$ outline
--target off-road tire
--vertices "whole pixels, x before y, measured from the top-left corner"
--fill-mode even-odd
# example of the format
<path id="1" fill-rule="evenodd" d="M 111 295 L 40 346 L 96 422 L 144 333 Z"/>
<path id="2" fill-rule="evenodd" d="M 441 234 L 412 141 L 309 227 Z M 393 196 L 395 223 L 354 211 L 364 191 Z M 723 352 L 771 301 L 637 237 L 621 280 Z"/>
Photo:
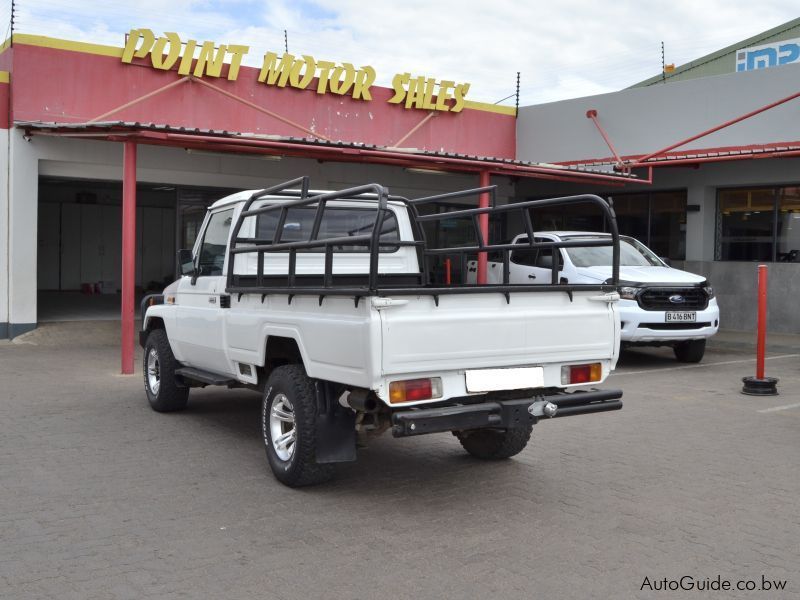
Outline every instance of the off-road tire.
<path id="1" fill-rule="evenodd" d="M 454 433 L 462 446 L 468 453 L 477 458 L 487 460 L 500 460 L 509 458 L 521 452 L 526 446 L 531 436 L 532 430 L 532 425 L 522 427 L 505 429 L 507 430 L 489 429 L 468 430 Z"/>
<path id="2" fill-rule="evenodd" d="M 278 367 L 273 370 L 266 384 L 262 405 L 262 415 L 261 419 L 262 435 L 269 464 L 274 476 L 281 482 L 290 487 L 299 487 L 317 484 L 328 480 L 334 475 L 334 466 L 330 464 L 317 464 L 316 459 L 316 428 L 317 406 L 314 385 L 301 365 L 290 364 Z M 273 405 L 280 394 L 284 395 L 292 404 L 296 434 L 293 453 L 287 460 L 281 460 L 273 446 L 270 424 L 270 416 Z"/>
<path id="3" fill-rule="evenodd" d="M 171 412 L 180 410 L 185 408 L 188 402 L 189 388 L 179 383 L 176 378 L 175 371 L 179 365 L 172 352 L 166 333 L 163 329 L 155 329 L 148 335 L 143 354 L 143 375 L 146 394 L 151 408 L 158 412 Z M 159 382 L 157 391 L 153 392 L 148 375 L 148 359 L 153 351 L 157 353 Z"/>
<path id="4" fill-rule="evenodd" d="M 673 348 L 676 359 L 681 362 L 690 363 L 699 363 L 702 359 L 704 355 L 706 344 L 705 338 L 700 340 L 691 340 L 678 343 Z"/>

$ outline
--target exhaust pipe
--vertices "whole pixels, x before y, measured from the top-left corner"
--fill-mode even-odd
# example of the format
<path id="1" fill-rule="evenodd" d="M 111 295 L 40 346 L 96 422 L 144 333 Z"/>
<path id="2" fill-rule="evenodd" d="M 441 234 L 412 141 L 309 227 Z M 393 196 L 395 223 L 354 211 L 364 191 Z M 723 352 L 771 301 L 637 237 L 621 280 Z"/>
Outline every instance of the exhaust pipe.
<path id="1" fill-rule="evenodd" d="M 359 389 L 350 392 L 347 398 L 347 403 L 350 408 L 359 412 L 370 413 L 376 412 L 379 406 L 378 402 L 374 395 L 369 390 Z"/>

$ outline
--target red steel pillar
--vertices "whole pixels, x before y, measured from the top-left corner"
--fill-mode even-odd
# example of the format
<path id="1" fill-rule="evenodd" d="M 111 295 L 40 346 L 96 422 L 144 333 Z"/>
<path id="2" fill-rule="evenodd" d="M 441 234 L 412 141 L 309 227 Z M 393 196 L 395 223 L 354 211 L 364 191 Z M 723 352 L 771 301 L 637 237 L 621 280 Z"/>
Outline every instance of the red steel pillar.
<path id="1" fill-rule="evenodd" d="M 761 263 L 758 267 L 758 285 L 757 340 L 757 359 L 756 378 L 762 380 L 765 378 L 765 359 L 766 339 L 767 317 L 767 266 Z"/>
<path id="2" fill-rule="evenodd" d="M 758 267 L 758 306 L 757 311 L 756 376 L 744 377 L 742 393 L 748 395 L 778 395 L 777 386 L 778 378 L 765 376 L 765 363 L 767 316 L 767 265 L 761 264 Z"/>
<path id="3" fill-rule="evenodd" d="M 136 178 L 137 144 L 132 141 L 125 141 L 124 146 L 122 225 L 122 286 L 121 309 L 121 374 L 134 374 L 134 365 L 135 343 L 134 339 L 135 297 L 136 224 Z"/>
<path id="4" fill-rule="evenodd" d="M 478 254 L 477 269 L 477 284 L 487 284 L 487 252 L 482 252 Z M 485 213 L 478 216 L 479 225 L 484 244 L 489 244 L 489 215 Z M 490 184 L 490 175 L 489 171 L 481 171 L 479 174 L 479 187 L 488 187 Z M 479 208 L 485 208 L 489 207 L 490 195 L 487 193 L 481 193 L 479 199 Z"/>

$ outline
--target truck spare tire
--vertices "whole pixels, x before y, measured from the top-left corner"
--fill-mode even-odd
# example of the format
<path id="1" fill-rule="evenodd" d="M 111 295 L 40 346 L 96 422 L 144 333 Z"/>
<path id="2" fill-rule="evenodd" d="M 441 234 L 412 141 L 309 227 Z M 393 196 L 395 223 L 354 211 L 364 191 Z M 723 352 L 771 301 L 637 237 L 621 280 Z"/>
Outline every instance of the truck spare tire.
<path id="1" fill-rule="evenodd" d="M 486 460 L 499 460 L 509 458 L 521 452 L 526 446 L 531 436 L 532 430 L 532 425 L 522 427 L 505 429 L 507 430 L 487 429 L 467 430 L 454 433 L 465 450 L 474 457 Z"/>

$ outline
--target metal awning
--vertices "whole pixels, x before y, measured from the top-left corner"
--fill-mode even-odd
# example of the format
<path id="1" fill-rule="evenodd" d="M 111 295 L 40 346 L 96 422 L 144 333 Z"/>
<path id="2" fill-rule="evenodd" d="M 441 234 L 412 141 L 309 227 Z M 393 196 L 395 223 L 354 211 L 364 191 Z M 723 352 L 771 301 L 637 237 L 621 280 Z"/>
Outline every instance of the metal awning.
<path id="1" fill-rule="evenodd" d="M 80 123 L 29 121 L 15 121 L 14 125 L 29 134 L 109 141 L 134 141 L 141 144 L 158 145 L 234 153 L 279 155 L 342 162 L 355 162 L 392 165 L 450 172 L 479 173 L 584 183 L 598 182 L 623 184 L 646 182 L 629 173 L 613 173 L 604 165 L 593 167 L 532 162 L 496 157 L 484 157 L 450 152 L 391 147 L 344 141 L 333 141 L 314 138 L 245 133 L 130 121 L 111 121 Z"/>
<path id="2" fill-rule="evenodd" d="M 782 142 L 706 148 L 667 152 L 656 158 L 640 162 L 646 156 L 643 154 L 619 156 L 623 161 L 634 164 L 634 168 L 650 166 L 669 166 L 684 165 L 689 166 L 706 162 L 722 162 L 734 160 L 793 157 L 800 156 L 800 140 L 790 142 Z M 558 164 L 585 169 L 600 169 L 614 167 L 617 163 L 616 157 L 611 156 L 603 158 L 571 161 Z"/>

